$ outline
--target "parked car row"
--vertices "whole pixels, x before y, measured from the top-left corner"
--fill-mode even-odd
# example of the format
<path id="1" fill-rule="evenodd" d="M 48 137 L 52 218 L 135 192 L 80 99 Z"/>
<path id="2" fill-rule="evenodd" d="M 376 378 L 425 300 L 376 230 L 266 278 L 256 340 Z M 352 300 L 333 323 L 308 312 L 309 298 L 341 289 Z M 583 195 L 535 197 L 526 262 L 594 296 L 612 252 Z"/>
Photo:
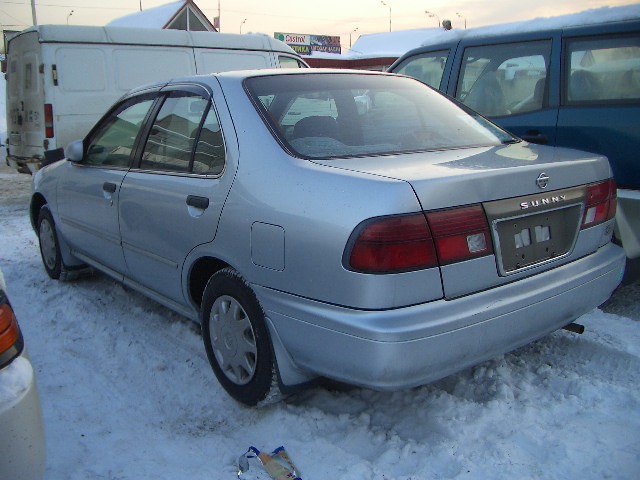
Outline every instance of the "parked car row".
<path id="1" fill-rule="evenodd" d="M 321 376 L 376 389 L 400 389 L 424 384 L 529 342 L 566 325 L 605 301 L 621 280 L 625 262 L 624 251 L 611 242 L 616 204 L 616 190 L 608 160 L 600 155 L 531 144 L 518 139 L 471 110 L 411 78 L 384 73 L 303 69 L 230 72 L 201 77 L 187 77 L 135 89 L 116 103 L 83 139 L 68 146 L 67 157 L 36 172 L 29 215 L 39 239 L 44 267 L 51 278 L 60 280 L 88 264 L 201 324 L 205 350 L 220 384 L 236 399 L 250 406 Z"/>
<path id="2" fill-rule="evenodd" d="M 517 28 L 513 25 L 490 27 L 460 32 L 449 40 L 442 36 L 441 40 L 408 52 L 392 65 L 389 71 L 414 77 L 458 100 L 528 142 L 575 148 L 608 156 L 618 188 L 618 208 L 616 220 L 616 238 L 622 242 L 629 259 L 640 258 L 640 165 L 637 153 L 640 149 L 640 26 L 638 6 L 624 8 L 618 21 L 602 21 L 591 18 L 592 25 L 562 24 L 559 19 L 537 20 Z"/>

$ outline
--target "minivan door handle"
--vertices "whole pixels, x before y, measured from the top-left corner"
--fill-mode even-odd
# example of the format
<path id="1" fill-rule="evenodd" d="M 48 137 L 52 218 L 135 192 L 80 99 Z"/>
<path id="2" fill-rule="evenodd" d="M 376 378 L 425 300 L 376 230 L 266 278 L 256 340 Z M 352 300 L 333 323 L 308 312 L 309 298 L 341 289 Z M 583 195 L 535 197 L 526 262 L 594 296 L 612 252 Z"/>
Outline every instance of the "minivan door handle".
<path id="1" fill-rule="evenodd" d="M 544 145 L 548 144 L 548 136 L 536 130 L 529 130 L 523 134 L 520 138 L 528 142 L 537 144 Z"/>
<path id="2" fill-rule="evenodd" d="M 117 185 L 113 183 L 109 182 L 104 182 L 102 187 L 105 192 L 110 193 L 115 193 L 117 188 Z"/>
<path id="3" fill-rule="evenodd" d="M 209 199 L 206 197 L 197 196 L 193 195 L 189 195 L 187 198 L 186 202 L 189 206 L 203 210 L 209 207 Z"/>

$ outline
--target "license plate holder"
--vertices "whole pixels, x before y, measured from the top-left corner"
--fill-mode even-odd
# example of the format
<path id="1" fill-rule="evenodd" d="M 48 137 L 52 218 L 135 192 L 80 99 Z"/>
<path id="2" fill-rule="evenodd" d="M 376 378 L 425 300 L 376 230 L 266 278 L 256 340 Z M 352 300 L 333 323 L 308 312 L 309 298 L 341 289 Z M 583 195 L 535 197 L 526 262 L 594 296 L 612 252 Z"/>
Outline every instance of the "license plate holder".
<path id="1" fill-rule="evenodd" d="M 501 275 L 509 275 L 525 269 L 563 257 L 571 253 L 577 237 L 581 210 L 580 205 L 572 205 L 564 207 L 540 212 L 533 214 L 495 220 L 493 224 L 494 233 L 498 247 L 498 262 Z"/>

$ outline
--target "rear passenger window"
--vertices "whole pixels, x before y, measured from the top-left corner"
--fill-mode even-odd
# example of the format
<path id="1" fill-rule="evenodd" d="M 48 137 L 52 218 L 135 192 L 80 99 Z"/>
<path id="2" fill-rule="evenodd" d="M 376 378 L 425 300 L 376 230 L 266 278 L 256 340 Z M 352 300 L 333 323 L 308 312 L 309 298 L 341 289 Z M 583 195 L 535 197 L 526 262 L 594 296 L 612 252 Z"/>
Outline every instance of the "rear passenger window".
<path id="1" fill-rule="evenodd" d="M 186 172 L 190 172 L 190 163 L 196 137 L 203 115 L 208 104 L 208 100 L 197 95 L 181 92 L 173 92 L 164 102 L 153 124 L 143 152 L 140 169 Z"/>
<path id="2" fill-rule="evenodd" d="M 565 104 L 572 104 L 584 102 L 605 103 L 616 102 L 625 102 L 631 100 L 640 100 L 640 37 L 624 37 L 614 38 L 608 37 L 599 39 L 575 40 L 568 43 L 567 52 L 569 59 L 569 71 L 565 78 L 564 92 L 563 99 Z"/>
<path id="3" fill-rule="evenodd" d="M 455 96 L 466 105 L 483 115 L 491 117 L 515 115 L 540 110 L 546 106 L 549 62 L 551 49 L 551 40 L 543 41 L 470 47 L 465 49 Z"/>
<path id="4" fill-rule="evenodd" d="M 198 139 L 193 165 L 193 172 L 201 174 L 216 175 L 220 174 L 223 170 L 225 163 L 225 149 L 221 129 L 213 105 L 209 110 Z"/>
<path id="5" fill-rule="evenodd" d="M 436 89 L 440 87 L 441 82 L 445 66 L 449 52 L 447 49 L 442 51 L 430 52 L 412 57 L 406 60 L 394 73 L 406 75 L 414 78 Z"/>

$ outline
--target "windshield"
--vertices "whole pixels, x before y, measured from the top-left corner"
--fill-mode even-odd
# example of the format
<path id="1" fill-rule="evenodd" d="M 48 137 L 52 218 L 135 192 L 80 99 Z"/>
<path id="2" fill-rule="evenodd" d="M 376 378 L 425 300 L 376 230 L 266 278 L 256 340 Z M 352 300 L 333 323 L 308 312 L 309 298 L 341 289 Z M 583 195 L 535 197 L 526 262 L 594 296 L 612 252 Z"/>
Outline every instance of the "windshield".
<path id="1" fill-rule="evenodd" d="M 513 137 L 488 121 L 415 80 L 407 77 L 344 73 L 314 73 L 302 75 L 280 75 L 249 78 L 245 87 L 282 142 L 296 155 L 307 158 L 330 158 L 377 155 L 495 145 L 515 141 Z"/>

